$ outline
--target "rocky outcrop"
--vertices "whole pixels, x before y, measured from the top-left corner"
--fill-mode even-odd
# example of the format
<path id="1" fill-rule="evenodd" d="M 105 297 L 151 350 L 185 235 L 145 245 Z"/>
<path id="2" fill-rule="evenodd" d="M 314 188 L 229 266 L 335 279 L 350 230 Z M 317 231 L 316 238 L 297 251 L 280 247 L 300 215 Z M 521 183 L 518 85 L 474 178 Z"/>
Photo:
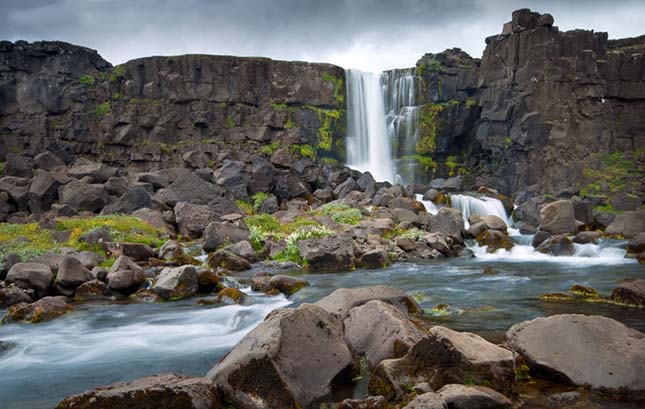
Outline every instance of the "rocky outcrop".
<path id="1" fill-rule="evenodd" d="M 607 317 L 566 314 L 531 320 L 512 326 L 506 333 L 509 346 L 522 355 L 535 375 L 590 388 L 595 391 L 631 398 L 641 399 L 645 398 L 645 338 L 641 332 L 627 327 L 621 323 Z"/>

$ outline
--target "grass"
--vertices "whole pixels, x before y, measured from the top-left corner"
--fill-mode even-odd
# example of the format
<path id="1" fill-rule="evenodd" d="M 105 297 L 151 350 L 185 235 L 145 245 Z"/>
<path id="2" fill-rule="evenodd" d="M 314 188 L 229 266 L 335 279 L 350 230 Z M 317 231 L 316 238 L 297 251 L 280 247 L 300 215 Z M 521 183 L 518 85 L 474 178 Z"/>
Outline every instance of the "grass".
<path id="1" fill-rule="evenodd" d="M 363 217 L 363 215 L 359 209 L 350 207 L 350 206 L 343 204 L 329 203 L 331 204 L 326 204 L 321 207 L 318 212 L 325 215 L 330 217 L 333 220 L 338 223 L 352 225 L 356 225 Z"/>
<path id="2" fill-rule="evenodd" d="M 133 216 L 110 215 L 87 218 L 74 218 L 57 220 L 54 230 L 42 229 L 37 223 L 23 224 L 0 224 L 0 258 L 13 253 L 17 254 L 25 261 L 32 260 L 42 254 L 49 252 L 55 252 L 61 247 L 71 247 L 78 251 L 90 250 L 106 256 L 105 251 L 98 246 L 89 245 L 79 240 L 81 235 L 103 227 L 108 230 L 114 241 L 118 242 L 141 243 L 156 247 L 162 244 L 161 231 Z M 52 234 L 55 231 L 70 231 L 69 241 L 60 243 L 55 241 Z M 109 258 L 103 263 L 108 266 L 115 261 Z"/>
<path id="3" fill-rule="evenodd" d="M 94 113 L 97 118 L 101 118 L 111 110 L 111 106 L 109 101 L 108 101 L 101 103 L 96 106 Z"/>
<path id="4" fill-rule="evenodd" d="M 643 176 L 642 172 L 635 162 L 635 158 L 645 156 L 645 151 L 637 150 L 630 154 L 621 152 L 614 152 L 606 155 L 601 158 L 601 164 L 599 168 L 588 168 L 583 170 L 583 176 L 589 182 L 580 189 L 580 197 L 599 196 L 609 196 L 622 191 L 629 182 L 635 180 L 642 180 Z M 604 211 L 615 211 L 611 206 Z"/>
<path id="5" fill-rule="evenodd" d="M 94 76 L 90 75 L 81 75 L 79 79 L 80 84 L 87 86 L 92 86 L 95 84 L 95 80 Z"/>
<path id="6" fill-rule="evenodd" d="M 280 141 L 276 141 L 269 144 L 265 145 L 264 145 L 260 148 L 260 152 L 265 153 L 263 154 L 271 155 L 277 151 L 280 147 L 281 145 Z"/>
<path id="7" fill-rule="evenodd" d="M 254 195 L 251 198 L 253 202 L 253 208 L 255 212 L 258 212 L 260 207 L 270 196 L 268 193 L 263 192 L 259 192 Z"/>
<path id="8" fill-rule="evenodd" d="M 255 250 L 259 251 L 264 247 L 264 243 L 269 239 L 279 240 L 286 239 L 289 245 L 294 244 L 301 239 L 314 237 L 317 234 L 325 234 L 328 232 L 321 232 L 322 227 L 315 221 L 304 217 L 298 218 L 295 222 L 281 224 L 274 216 L 267 214 L 257 214 L 245 217 L 245 221 L 250 230 L 251 242 Z M 306 230 L 311 230 L 315 233 L 307 233 L 312 237 L 307 237 Z"/>

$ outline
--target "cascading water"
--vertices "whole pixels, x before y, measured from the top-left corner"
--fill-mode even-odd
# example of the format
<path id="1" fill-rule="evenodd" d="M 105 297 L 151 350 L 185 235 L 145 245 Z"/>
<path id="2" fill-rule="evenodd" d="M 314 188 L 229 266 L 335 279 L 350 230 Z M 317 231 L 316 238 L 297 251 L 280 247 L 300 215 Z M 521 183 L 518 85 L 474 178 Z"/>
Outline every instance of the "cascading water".
<path id="1" fill-rule="evenodd" d="M 468 220 L 470 216 L 476 216 L 495 215 L 502 219 L 509 227 L 513 225 L 512 220 L 509 218 L 501 201 L 497 199 L 488 197 L 483 197 L 479 198 L 471 196 L 458 194 L 450 195 L 452 207 L 461 211 L 465 224 L 466 228 L 468 228 L 469 224 Z"/>
<path id="2" fill-rule="evenodd" d="M 390 146 L 390 142 L 386 129 L 385 114 L 379 74 L 371 73 L 351 69 L 346 71 L 347 84 L 348 106 L 347 152 L 348 166 L 364 172 L 369 171 L 376 180 L 393 182 L 395 176 Z"/>

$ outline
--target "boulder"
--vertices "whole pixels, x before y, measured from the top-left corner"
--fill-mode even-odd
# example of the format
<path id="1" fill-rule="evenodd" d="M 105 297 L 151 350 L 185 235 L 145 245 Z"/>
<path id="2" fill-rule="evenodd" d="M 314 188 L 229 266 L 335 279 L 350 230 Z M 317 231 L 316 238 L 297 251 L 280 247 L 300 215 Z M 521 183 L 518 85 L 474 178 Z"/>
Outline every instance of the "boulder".
<path id="1" fill-rule="evenodd" d="M 456 243 L 463 243 L 463 238 L 465 234 L 464 220 L 460 211 L 453 208 L 444 207 L 440 209 L 436 215 L 430 215 L 426 229 L 430 232 L 435 232 L 441 234 L 441 235 L 450 237 Z"/>
<path id="2" fill-rule="evenodd" d="M 407 312 L 383 301 L 377 300 L 372 300 L 363 305 L 351 309 L 348 316 L 344 319 L 345 339 L 354 353 L 360 356 L 364 356 L 370 368 L 375 368 L 383 359 L 399 358 L 405 355 L 411 347 L 415 345 L 424 335 L 418 324 L 412 322 Z"/>
<path id="3" fill-rule="evenodd" d="M 156 207 L 148 190 L 140 186 L 128 190 L 115 202 L 109 204 L 103 208 L 101 214 L 114 214 L 116 213 L 129 215 L 140 209 L 147 208 L 152 208 Z"/>
<path id="4" fill-rule="evenodd" d="M 179 202 L 187 202 L 200 205 L 205 205 L 214 200 L 224 196 L 225 190 L 217 185 L 208 182 L 193 173 L 183 173 L 173 182 L 167 187 L 157 191 L 154 197 L 156 200 L 168 206 L 174 207 Z"/>
<path id="5" fill-rule="evenodd" d="M 352 355 L 343 338 L 343 323 L 337 318 L 318 306 L 305 304 L 295 309 L 288 308 L 275 311 L 269 314 L 266 319 L 242 339 L 208 374 L 227 399 L 236 406 L 248 409 L 283 408 L 301 407 L 305 409 L 319 408 L 320 403 L 331 400 L 334 385 L 351 382 Z M 311 369 L 315 362 L 315 370 Z"/>
<path id="6" fill-rule="evenodd" d="M 67 303 L 66 297 L 59 296 L 53 297 L 48 296 L 30 304 L 24 303 L 15 304 L 8 309 L 7 314 L 2 318 L 2 323 L 20 322 L 31 323 L 37 323 L 51 320 L 60 316 L 72 309 L 71 305 Z"/>
<path id="7" fill-rule="evenodd" d="M 111 241 L 112 237 L 110 231 L 105 227 L 101 226 L 88 232 L 81 234 L 79 238 L 79 242 L 86 243 L 92 245 L 104 244 Z"/>
<path id="8" fill-rule="evenodd" d="M 78 181 L 73 181 L 60 188 L 58 192 L 60 203 L 68 206 L 77 211 L 84 211 L 97 212 L 104 208 L 108 202 L 108 195 L 106 190 L 103 185 L 95 184 L 89 184 Z"/>
<path id="9" fill-rule="evenodd" d="M 615 320 L 601 316 L 590 316 L 575 314 L 564 314 L 543 317 L 513 325 L 506 333 L 508 345 L 523 356 L 531 369 L 531 373 L 536 376 L 553 379 L 589 388 L 594 391 L 616 395 L 625 398 L 645 399 L 645 338 L 641 332 L 630 328 Z"/>
<path id="10" fill-rule="evenodd" d="M 166 221 L 162 213 L 158 210 L 147 208 L 142 208 L 133 212 L 132 215 L 149 224 L 156 229 L 164 231 L 170 233 L 174 233 L 174 227 Z"/>
<path id="11" fill-rule="evenodd" d="M 595 231 L 582 231 L 577 234 L 572 240 L 573 243 L 581 244 L 594 243 L 602 236 L 601 232 Z"/>
<path id="12" fill-rule="evenodd" d="M 31 178 L 33 175 L 32 168 L 28 161 L 25 158 L 14 153 L 8 153 L 5 158 L 4 163 L 4 175 L 25 178 Z"/>
<path id="13" fill-rule="evenodd" d="M 248 175 L 244 173 L 246 165 L 240 161 L 225 160 L 220 168 L 216 169 L 213 173 L 213 176 L 217 185 L 224 187 L 237 199 L 242 199 L 246 200 L 248 197 Z"/>
<path id="14" fill-rule="evenodd" d="M 108 166 L 101 163 L 97 163 L 81 159 L 76 162 L 73 167 L 68 170 L 67 174 L 71 177 L 79 180 L 89 176 L 94 183 L 105 183 L 110 177 L 114 177 L 117 173 L 117 169 Z"/>
<path id="15" fill-rule="evenodd" d="M 256 254 L 250 242 L 246 240 L 243 240 L 224 248 L 228 251 L 253 263 L 256 259 Z"/>
<path id="16" fill-rule="evenodd" d="M 404 292 L 396 288 L 380 285 L 375 286 L 361 287 L 348 289 L 344 288 L 338 289 L 334 291 L 329 295 L 316 302 L 317 305 L 344 320 L 352 309 L 365 304 L 373 300 L 379 300 L 390 304 L 412 316 L 417 316 L 422 315 L 423 311 L 414 299 Z"/>
<path id="17" fill-rule="evenodd" d="M 151 290 L 158 294 L 166 300 L 176 300 L 188 297 L 197 293 L 198 287 L 198 276 L 195 267 L 191 265 L 184 265 L 184 266 L 173 268 L 168 267 L 161 270 Z"/>
<path id="18" fill-rule="evenodd" d="M 573 204 L 570 200 L 560 200 L 547 204 L 541 208 L 539 213 L 540 219 L 541 229 L 553 235 L 566 234 L 571 234 L 577 232 L 576 220 L 575 219 Z"/>
<path id="19" fill-rule="evenodd" d="M 68 295 L 72 295 L 77 287 L 84 283 L 93 279 L 93 277 L 88 269 L 76 258 L 72 256 L 65 256 L 59 264 L 58 270 L 55 281 L 55 284 L 61 293 Z"/>
<path id="20" fill-rule="evenodd" d="M 361 399 L 357 398 L 353 399 L 347 398 L 340 402 L 329 405 L 328 406 L 329 409 L 386 409 L 390 406 L 383 396 L 369 396 Z"/>
<path id="21" fill-rule="evenodd" d="M 204 239 L 203 250 L 209 252 L 218 249 L 218 248 L 228 244 L 233 244 L 243 240 L 250 240 L 250 232 L 244 221 L 239 221 L 235 222 L 213 222 L 207 225 L 207 226 L 203 233 Z"/>
<path id="22" fill-rule="evenodd" d="M 516 379 L 516 355 L 512 352 L 491 343 L 472 333 L 458 332 L 436 325 L 402 358 L 382 361 L 375 370 L 370 381 L 369 390 L 371 394 L 384 396 L 390 399 L 405 395 L 404 385 L 426 382 L 434 389 L 450 383 L 462 383 L 469 381 L 480 384 L 485 383 L 504 391 L 510 391 Z"/>
<path id="23" fill-rule="evenodd" d="M 540 245 L 552 237 L 552 235 L 542 230 L 537 230 L 533 237 L 532 242 L 531 240 L 531 245 L 535 248 L 539 247 Z"/>
<path id="24" fill-rule="evenodd" d="M 645 232 L 643 233 L 639 233 L 633 236 L 628 243 L 626 249 L 629 254 L 635 254 L 633 255 L 639 254 L 645 252 Z"/>
<path id="25" fill-rule="evenodd" d="M 223 268 L 228 270 L 237 271 L 242 271 L 247 270 L 251 268 L 251 264 L 245 259 L 229 251 L 222 249 L 220 249 L 208 255 L 208 266 L 215 268 Z"/>
<path id="26" fill-rule="evenodd" d="M 193 238 L 197 238 L 201 236 L 207 226 L 212 222 L 219 220 L 219 215 L 208 206 L 206 205 L 197 205 L 186 202 L 179 202 L 174 206 L 175 219 L 180 233 Z"/>
<path id="27" fill-rule="evenodd" d="M 442 387 L 437 393 L 447 404 L 448 408 L 453 409 L 509 409 L 513 408 L 513 402 L 503 395 L 493 389 L 483 386 L 469 386 L 457 384 L 450 384 Z"/>
<path id="28" fill-rule="evenodd" d="M 486 229 L 495 230 L 500 231 L 506 234 L 507 232 L 507 227 L 506 222 L 499 217 L 495 215 L 486 215 L 482 216 L 470 216 L 469 219 L 470 224 L 476 223 L 480 222 L 483 223 Z"/>
<path id="29" fill-rule="evenodd" d="M 133 260 L 126 256 L 119 256 L 106 276 L 108 287 L 111 289 L 124 294 L 132 294 L 145 282 L 146 277 L 142 268 L 136 264 Z"/>
<path id="30" fill-rule="evenodd" d="M 51 268 L 47 265 L 39 263 L 27 262 L 21 262 L 13 265 L 7 274 L 6 282 L 15 284 L 18 287 L 24 289 L 33 289 L 36 293 L 39 296 L 47 292 L 51 285 L 53 280 L 53 274 Z"/>
<path id="31" fill-rule="evenodd" d="M 404 405 L 403 409 L 448 409 L 448 406 L 446 402 L 442 397 L 435 393 L 431 392 L 426 392 L 416 397 L 405 406 Z"/>
<path id="32" fill-rule="evenodd" d="M 0 288 L 0 308 L 3 309 L 19 303 L 31 303 L 32 299 L 24 290 L 14 285 L 9 286 Z"/>
<path id="33" fill-rule="evenodd" d="M 75 293 L 75 300 L 80 301 L 93 301 L 102 300 L 106 299 L 109 293 L 109 289 L 107 285 L 103 282 L 97 279 L 93 279 L 86 282 L 77 287 Z"/>
<path id="34" fill-rule="evenodd" d="M 121 382 L 98 388 L 76 395 L 67 397 L 57 405 L 55 409 L 110 409 L 114 408 L 127 409 L 149 409 L 163 407 L 178 409 L 220 409 L 220 400 L 217 389 L 209 379 L 203 378 L 193 378 L 182 375 L 168 373 L 155 375 L 126 383 Z"/>
<path id="35" fill-rule="evenodd" d="M 350 192 L 355 191 L 360 191 L 361 189 L 357 182 L 353 178 L 349 177 L 342 183 L 337 186 L 333 191 L 334 195 L 339 199 L 347 196 Z"/>
<path id="36" fill-rule="evenodd" d="M 572 255 L 574 252 L 574 246 L 571 240 L 567 237 L 566 233 L 561 235 L 553 236 L 541 243 L 537 248 L 537 250 L 543 253 L 547 254 L 551 254 L 557 256 L 563 256 Z"/>
<path id="37" fill-rule="evenodd" d="M 284 275 L 276 275 L 274 276 L 264 275 L 253 277 L 251 287 L 253 291 L 268 292 L 272 290 L 276 290 L 288 296 L 309 285 L 309 282 L 303 279 L 296 277 Z"/>
<path id="38" fill-rule="evenodd" d="M 637 195 L 621 192 L 616 194 L 609 197 L 609 202 L 613 208 L 619 211 L 631 211 L 636 210 L 641 207 L 642 203 L 642 199 Z"/>
<path id="39" fill-rule="evenodd" d="M 117 257 L 125 256 L 135 261 L 147 261 L 151 258 L 155 257 L 155 251 L 148 245 L 140 243 L 106 243 L 106 247 L 111 253 Z"/>
<path id="40" fill-rule="evenodd" d="M 606 228 L 605 233 L 609 235 L 621 236 L 627 238 L 633 237 L 639 233 L 645 232 L 645 209 L 634 211 L 630 211 L 617 215 L 611 224 Z"/>
<path id="41" fill-rule="evenodd" d="M 610 297 L 612 301 L 622 304 L 633 306 L 645 307 L 645 279 L 626 279 L 614 288 Z"/>
<path id="42" fill-rule="evenodd" d="M 394 221 L 400 224 L 403 223 L 408 223 L 414 225 L 419 225 L 419 219 L 416 213 L 410 210 L 402 208 L 395 208 L 390 210 Z"/>
<path id="43" fill-rule="evenodd" d="M 379 246 L 365 250 L 356 261 L 356 265 L 361 268 L 372 269 L 382 268 L 389 265 L 390 261 L 388 253 L 386 249 L 381 246 Z"/>
<path id="44" fill-rule="evenodd" d="M 58 189 L 60 184 L 56 177 L 50 172 L 38 170 L 31 182 L 28 194 L 29 208 L 32 213 L 40 213 L 49 210 L 54 202 L 58 199 Z"/>
<path id="45" fill-rule="evenodd" d="M 514 246 L 508 235 L 502 232 L 503 231 L 489 229 L 480 234 L 476 239 L 477 243 L 481 246 L 487 246 L 487 253 L 493 253 L 500 249 L 510 250 Z"/>
<path id="46" fill-rule="evenodd" d="M 329 272 L 350 270 L 354 268 L 354 254 L 352 241 L 350 237 L 344 236 L 330 236 L 330 237 L 302 240 L 298 242 L 298 247 L 300 255 L 312 272 Z"/>
<path id="47" fill-rule="evenodd" d="M 45 151 L 36 155 L 33 160 L 34 167 L 44 170 L 48 171 L 52 171 L 58 168 L 65 166 L 65 162 L 59 157 L 53 153 L 49 151 Z"/>

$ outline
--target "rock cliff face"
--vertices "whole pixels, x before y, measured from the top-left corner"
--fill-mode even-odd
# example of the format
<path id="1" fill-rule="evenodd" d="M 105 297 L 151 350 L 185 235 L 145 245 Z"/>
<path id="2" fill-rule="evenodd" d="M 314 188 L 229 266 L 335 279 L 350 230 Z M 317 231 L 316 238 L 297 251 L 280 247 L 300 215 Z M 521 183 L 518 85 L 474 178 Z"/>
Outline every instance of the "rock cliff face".
<path id="1" fill-rule="evenodd" d="M 262 58 L 195 55 L 141 58 L 113 67 L 92 50 L 60 42 L 39 42 L 30 44 L 21 41 L 0 43 L 0 159 L 10 152 L 32 155 L 47 149 L 60 153 L 86 156 L 117 165 L 125 165 L 146 169 L 164 167 L 181 163 L 183 153 L 201 150 L 213 163 L 225 158 L 245 160 L 261 149 L 269 155 L 281 150 L 282 156 L 304 156 L 344 160 L 345 99 L 344 70 L 333 65 L 278 61 Z"/>

